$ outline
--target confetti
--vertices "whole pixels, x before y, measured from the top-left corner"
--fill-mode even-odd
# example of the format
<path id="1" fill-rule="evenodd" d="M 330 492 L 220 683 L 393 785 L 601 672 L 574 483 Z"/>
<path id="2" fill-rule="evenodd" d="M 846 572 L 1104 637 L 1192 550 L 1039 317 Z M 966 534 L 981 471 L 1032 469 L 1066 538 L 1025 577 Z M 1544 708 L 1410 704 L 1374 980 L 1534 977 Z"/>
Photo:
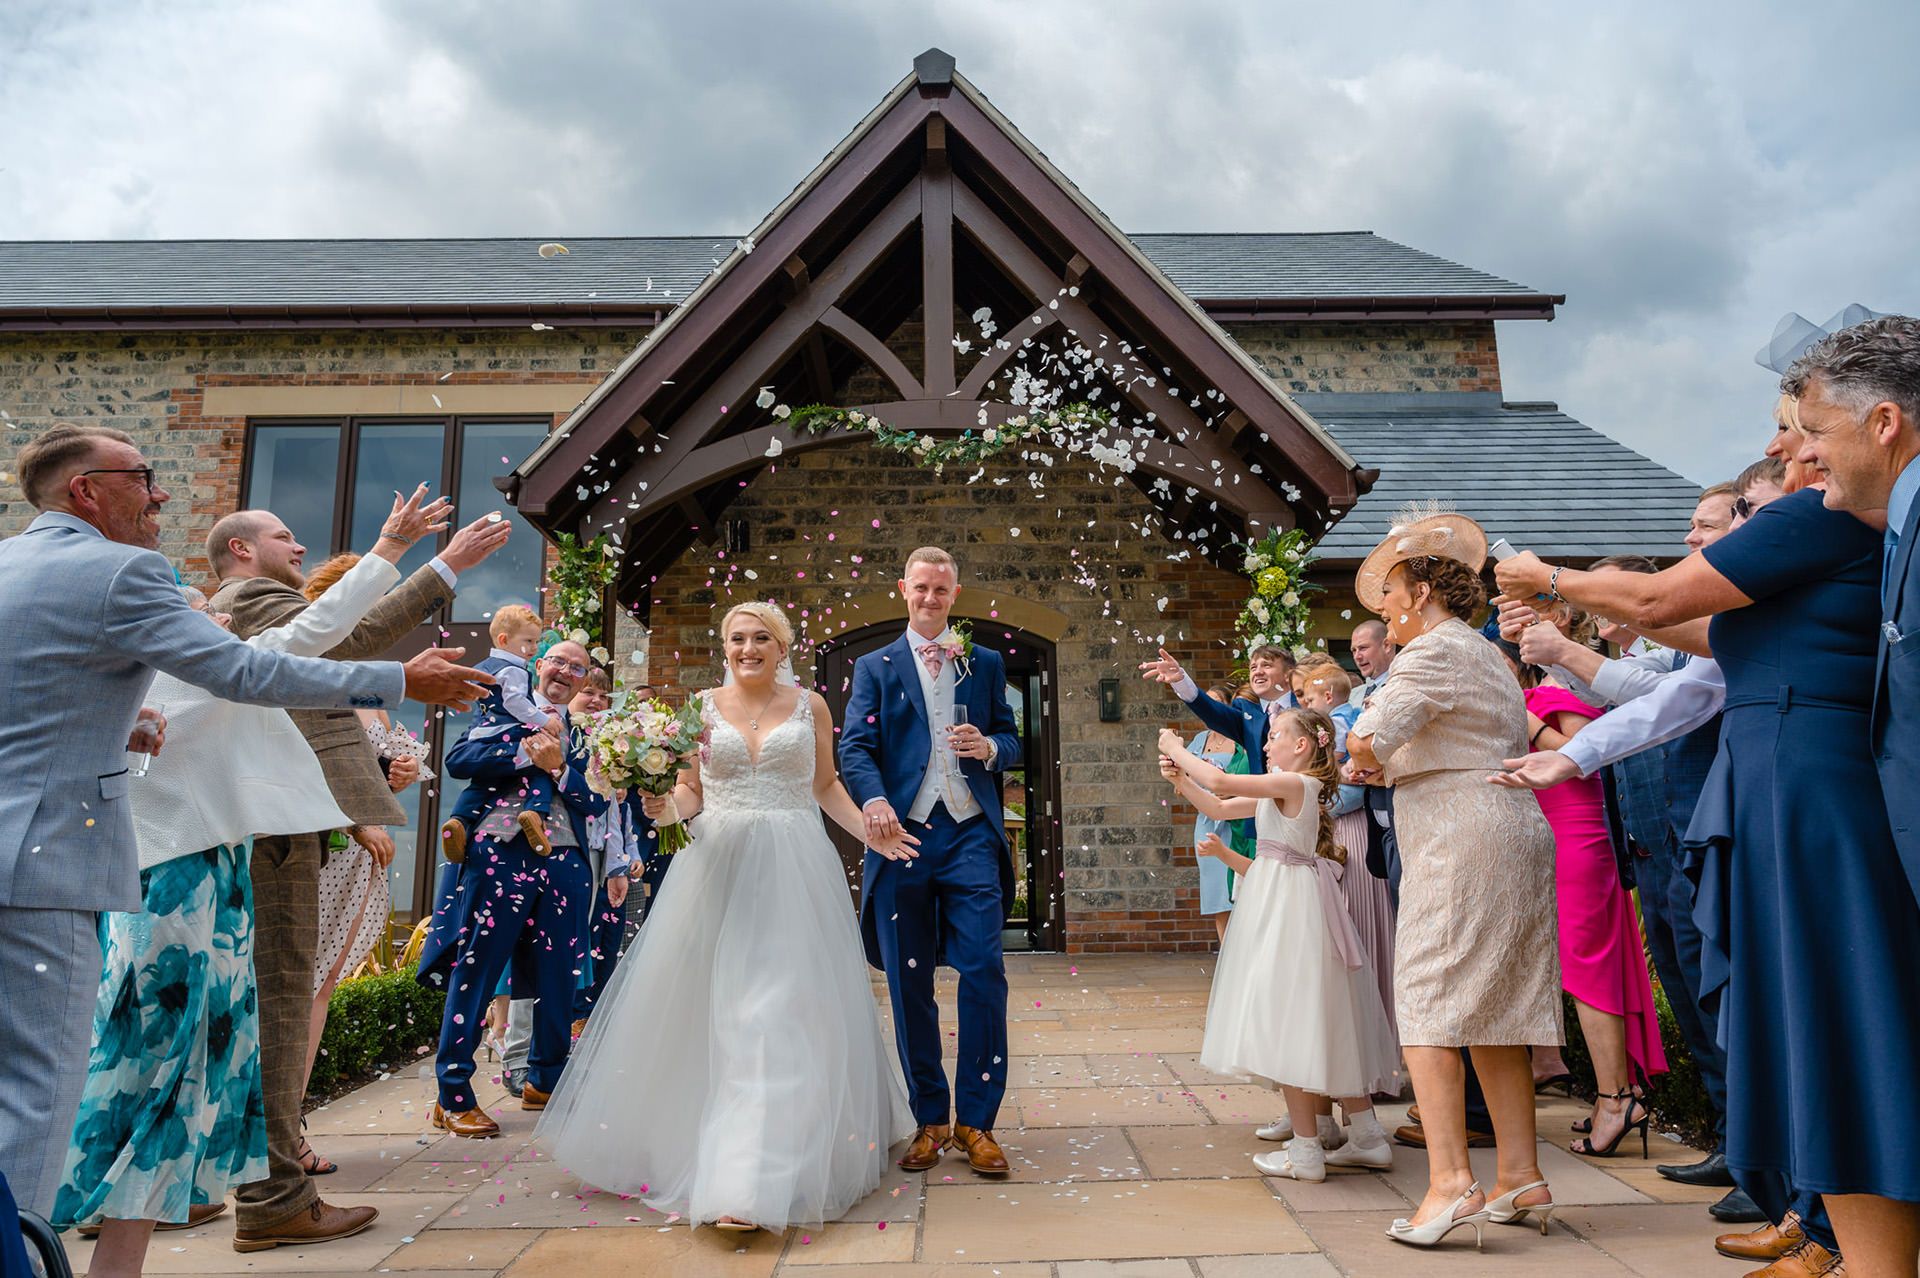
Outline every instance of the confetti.
<path id="1" fill-rule="evenodd" d="M 544 259 L 549 259 L 559 256 L 569 254 L 570 250 L 563 244 L 555 242 L 547 242 L 540 245 L 537 250 L 540 257 Z"/>

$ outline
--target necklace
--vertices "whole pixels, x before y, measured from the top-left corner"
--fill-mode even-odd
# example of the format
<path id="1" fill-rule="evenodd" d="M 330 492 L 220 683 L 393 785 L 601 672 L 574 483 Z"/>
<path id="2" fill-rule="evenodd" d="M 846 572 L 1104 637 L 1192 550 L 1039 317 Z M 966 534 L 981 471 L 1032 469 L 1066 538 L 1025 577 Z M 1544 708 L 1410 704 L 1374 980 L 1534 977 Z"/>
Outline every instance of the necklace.
<path id="1" fill-rule="evenodd" d="M 777 684 L 762 705 L 749 719 L 749 731 L 759 732 L 759 716 L 765 714 L 772 701 L 777 695 Z"/>

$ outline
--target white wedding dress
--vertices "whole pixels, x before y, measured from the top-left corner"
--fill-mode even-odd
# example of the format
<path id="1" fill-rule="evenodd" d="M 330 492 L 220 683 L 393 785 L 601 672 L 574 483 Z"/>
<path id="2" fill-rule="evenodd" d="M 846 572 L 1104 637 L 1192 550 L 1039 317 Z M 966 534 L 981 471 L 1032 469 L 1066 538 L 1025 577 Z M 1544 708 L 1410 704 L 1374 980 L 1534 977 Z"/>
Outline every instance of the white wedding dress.
<path id="1" fill-rule="evenodd" d="M 773 1230 L 834 1220 L 876 1187 L 889 1164 L 889 1147 L 914 1129 L 893 1045 L 883 1038 L 842 863 L 813 795 L 816 743 L 808 696 L 803 691 L 794 714 L 765 737 L 759 760 L 750 758 L 745 737 L 702 698 L 711 732 L 709 760 L 702 767 L 703 807 L 640 933 L 603 994 L 535 1131 L 559 1164 L 598 1188 L 625 1193 L 698 1224 L 729 1215 Z"/>

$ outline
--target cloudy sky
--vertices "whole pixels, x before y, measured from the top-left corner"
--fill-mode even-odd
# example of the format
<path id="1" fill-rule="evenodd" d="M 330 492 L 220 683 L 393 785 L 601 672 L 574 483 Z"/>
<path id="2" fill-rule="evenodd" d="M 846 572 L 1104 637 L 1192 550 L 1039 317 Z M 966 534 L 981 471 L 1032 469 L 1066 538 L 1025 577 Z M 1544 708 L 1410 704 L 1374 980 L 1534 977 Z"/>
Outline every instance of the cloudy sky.
<path id="1" fill-rule="evenodd" d="M 906 71 L 915 53 L 936 44 L 1122 227 L 1135 231 L 1366 229 L 1569 298 L 1557 321 L 1502 326 L 1507 397 L 1548 400 L 1700 482 L 1729 477 L 1768 433 L 1772 379 L 1751 358 L 1788 310 L 1822 321 L 1848 302 L 1911 313 L 1920 303 L 1919 6 L 1910 1 L 1716 4 L 1256 3 L 1251 0 L 986 0 L 940 5 L 880 0 L 477 3 L 363 0 L 284 4 L 0 1 L 0 239 L 740 233 L 752 226 Z"/>

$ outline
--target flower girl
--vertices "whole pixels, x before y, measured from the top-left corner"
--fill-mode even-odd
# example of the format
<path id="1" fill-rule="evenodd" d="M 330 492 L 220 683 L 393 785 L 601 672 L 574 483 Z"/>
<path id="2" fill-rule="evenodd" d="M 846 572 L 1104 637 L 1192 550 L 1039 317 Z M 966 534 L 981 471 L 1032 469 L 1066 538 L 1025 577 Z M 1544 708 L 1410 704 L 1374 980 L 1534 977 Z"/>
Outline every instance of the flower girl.
<path id="1" fill-rule="evenodd" d="M 1255 818 L 1257 857 L 1248 860 L 1211 836 L 1196 851 L 1223 860 L 1244 878 L 1216 967 L 1200 1063 L 1214 1072 L 1266 1080 L 1281 1087 L 1296 1133 L 1318 1132 L 1315 1097 L 1337 1098 L 1350 1121 L 1350 1139 L 1337 1149 L 1325 1149 L 1318 1135 L 1298 1135 L 1280 1151 L 1254 1157 L 1262 1173 L 1315 1182 L 1325 1179 L 1327 1165 L 1384 1169 L 1392 1167 L 1391 1145 L 1372 1110 L 1370 1092 L 1392 1084 L 1398 1069 L 1397 1053 L 1381 999 L 1339 886 L 1347 854 L 1333 839 L 1331 804 L 1338 785 L 1331 723 L 1316 711 L 1293 709 L 1276 714 L 1267 738 L 1265 774 L 1230 775 L 1188 752 L 1177 732 L 1161 732 L 1162 772 L 1201 813 L 1221 819 Z"/>

